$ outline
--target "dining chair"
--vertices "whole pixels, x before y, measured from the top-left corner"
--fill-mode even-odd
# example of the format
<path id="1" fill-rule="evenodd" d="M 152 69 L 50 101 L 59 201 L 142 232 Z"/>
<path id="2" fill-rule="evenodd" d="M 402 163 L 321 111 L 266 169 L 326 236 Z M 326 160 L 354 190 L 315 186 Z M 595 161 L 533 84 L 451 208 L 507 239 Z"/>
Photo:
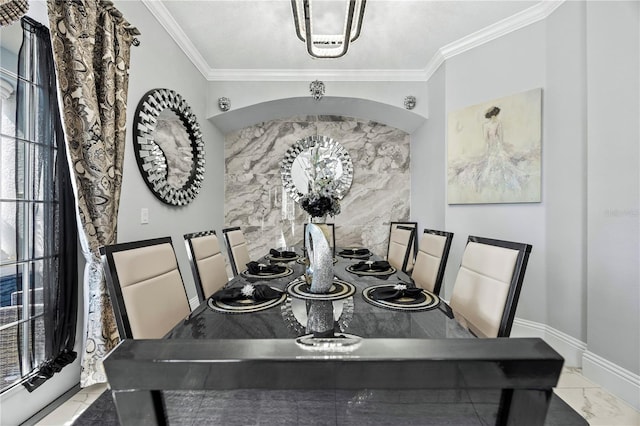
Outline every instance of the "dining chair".
<path id="1" fill-rule="evenodd" d="M 450 301 L 450 306 L 462 324 L 479 337 L 509 337 L 527 265 L 532 246 L 527 244 L 479 237 L 469 236 L 456 279 Z"/>
<path id="2" fill-rule="evenodd" d="M 184 239 L 188 257 L 196 286 L 199 301 L 202 302 L 226 284 L 228 280 L 224 256 L 221 251 L 217 235 L 214 229 L 201 232 L 185 234 Z"/>
<path id="3" fill-rule="evenodd" d="M 246 264 L 251 261 L 246 240 L 240 227 L 230 227 L 222 230 L 225 240 L 230 264 L 231 264 L 233 275 L 236 276 L 241 272 L 246 269 Z"/>
<path id="4" fill-rule="evenodd" d="M 131 338 L 138 339 L 162 338 L 181 320 L 190 313 L 189 302 L 177 262 L 171 237 L 159 238 L 104 246 L 100 248 L 101 259 L 119 333 L 121 339 Z"/>
<path id="5" fill-rule="evenodd" d="M 411 277 L 417 287 L 421 287 L 439 296 L 453 236 L 453 233 L 436 230 L 424 229 L 417 254 Z"/>
<path id="6" fill-rule="evenodd" d="M 411 259 L 413 251 L 416 228 L 392 223 L 389 238 L 387 260 L 392 267 L 407 273 L 411 268 L 408 267 L 411 262 L 411 267 L 414 265 Z"/>
<path id="7" fill-rule="evenodd" d="M 336 248 L 335 241 L 335 223 L 318 223 L 314 224 L 320 227 L 325 235 L 333 252 L 333 256 L 335 257 Z M 306 251 L 306 237 L 305 239 L 307 224 L 305 222 L 303 230 L 303 247 Z"/>
<path id="8" fill-rule="evenodd" d="M 391 221 L 390 225 L 387 254 L 391 247 L 392 235 L 397 232 L 398 226 L 415 228 L 413 244 L 410 244 L 409 256 L 406 268 L 406 271 L 411 271 L 413 267 L 415 261 L 415 257 L 418 251 L 417 229 L 417 222 L 395 222 Z"/>

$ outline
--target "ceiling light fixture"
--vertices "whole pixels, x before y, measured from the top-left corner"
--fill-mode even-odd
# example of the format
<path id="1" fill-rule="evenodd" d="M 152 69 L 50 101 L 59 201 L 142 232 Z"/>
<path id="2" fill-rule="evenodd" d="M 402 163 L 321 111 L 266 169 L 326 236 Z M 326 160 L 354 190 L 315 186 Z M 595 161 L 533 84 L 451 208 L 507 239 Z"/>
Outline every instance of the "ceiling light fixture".
<path id="1" fill-rule="evenodd" d="M 306 44 L 308 53 L 315 58 L 338 58 L 346 54 L 350 43 L 356 40 L 360 35 L 366 0 L 346 0 L 345 20 L 340 19 L 343 14 L 342 10 L 344 6 L 345 0 L 291 0 L 297 37 Z M 344 22 L 343 28 L 339 28 L 340 22 Z"/>

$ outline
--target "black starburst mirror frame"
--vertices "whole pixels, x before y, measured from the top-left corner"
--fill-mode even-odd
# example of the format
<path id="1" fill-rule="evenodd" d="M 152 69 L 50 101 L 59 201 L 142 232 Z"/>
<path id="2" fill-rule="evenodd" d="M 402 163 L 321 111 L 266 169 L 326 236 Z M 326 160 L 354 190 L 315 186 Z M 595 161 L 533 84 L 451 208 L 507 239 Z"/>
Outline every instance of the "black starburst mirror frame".
<path id="1" fill-rule="evenodd" d="M 198 122 L 190 107 L 181 95 L 170 89 L 153 89 L 146 93 L 141 99 L 137 107 L 133 123 L 134 151 L 139 169 L 144 181 L 155 196 L 164 203 L 176 206 L 184 206 L 190 203 L 199 193 L 204 177 L 205 164 L 204 153 L 204 144 Z M 182 187 L 178 188 L 168 182 L 167 159 L 164 152 L 154 138 L 154 134 L 160 113 L 169 108 L 178 116 L 184 127 L 188 136 L 193 156 L 190 175 Z"/>

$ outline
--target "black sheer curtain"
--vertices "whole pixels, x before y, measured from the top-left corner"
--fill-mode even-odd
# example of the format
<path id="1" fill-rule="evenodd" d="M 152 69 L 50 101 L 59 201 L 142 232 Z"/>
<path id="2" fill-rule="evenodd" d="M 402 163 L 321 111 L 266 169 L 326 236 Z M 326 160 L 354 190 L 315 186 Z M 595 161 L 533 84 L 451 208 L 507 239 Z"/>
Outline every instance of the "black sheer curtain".
<path id="1" fill-rule="evenodd" d="M 26 214 L 22 214 L 22 218 L 29 218 L 33 223 L 27 224 L 33 231 L 28 238 L 23 238 L 17 243 L 27 247 L 34 266 L 27 291 L 34 288 L 37 274 L 42 273 L 43 298 L 42 303 L 43 321 L 33 321 L 34 325 L 40 323 L 44 328 L 44 343 L 39 335 L 36 326 L 30 328 L 32 366 L 38 364 L 38 360 L 34 359 L 38 344 L 44 344 L 44 359 L 33 372 L 22 371 L 29 376 L 23 385 L 31 392 L 75 359 L 78 355 L 73 350 L 75 342 L 78 302 L 77 233 L 75 202 L 67 159 L 63 130 L 59 112 L 55 73 L 50 36 L 48 28 L 25 16 L 22 20 L 23 43 L 18 56 L 18 79 L 16 105 L 16 136 L 25 140 L 25 152 L 31 152 L 26 163 L 30 165 L 32 181 L 28 184 L 31 200 L 24 203 L 24 208 L 32 210 Z M 29 305 L 30 316 L 37 316 L 39 308 L 37 302 Z"/>

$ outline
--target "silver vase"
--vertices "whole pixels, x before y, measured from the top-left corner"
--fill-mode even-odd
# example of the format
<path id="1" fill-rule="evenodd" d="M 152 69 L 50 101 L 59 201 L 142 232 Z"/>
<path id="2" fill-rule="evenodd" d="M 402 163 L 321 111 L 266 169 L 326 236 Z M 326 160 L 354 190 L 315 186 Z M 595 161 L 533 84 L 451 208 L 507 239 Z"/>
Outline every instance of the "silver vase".
<path id="1" fill-rule="evenodd" d="M 306 302 L 307 308 L 307 319 L 306 332 L 312 334 L 316 337 L 334 337 L 334 327 L 335 323 L 334 316 L 334 309 L 332 301 L 318 301 L 315 300 Z"/>
<path id="2" fill-rule="evenodd" d="M 307 224 L 305 236 L 305 245 L 307 249 L 307 256 L 309 264 L 307 265 L 306 272 L 307 278 L 311 275 L 311 284 L 310 291 L 313 293 L 328 293 L 333 283 L 334 274 L 333 267 L 333 251 L 325 234 L 322 230 L 320 226 L 311 223 Z"/>

